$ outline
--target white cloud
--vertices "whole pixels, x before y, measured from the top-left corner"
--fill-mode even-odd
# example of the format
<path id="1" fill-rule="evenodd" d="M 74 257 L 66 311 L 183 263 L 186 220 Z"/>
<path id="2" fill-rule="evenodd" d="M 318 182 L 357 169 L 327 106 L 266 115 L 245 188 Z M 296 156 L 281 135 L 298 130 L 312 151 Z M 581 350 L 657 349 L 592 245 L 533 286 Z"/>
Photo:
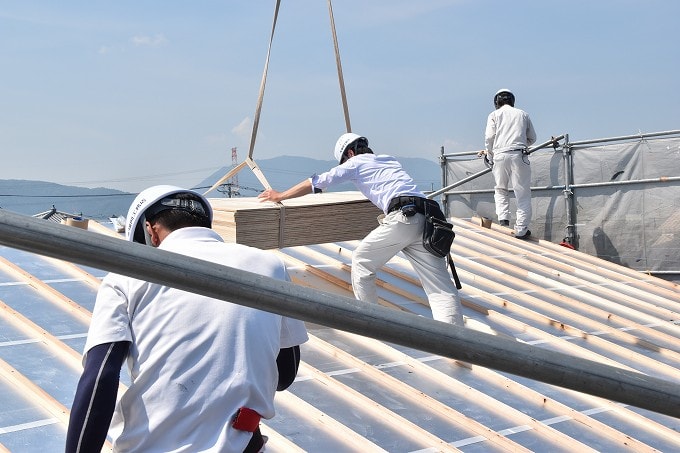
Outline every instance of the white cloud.
<path id="1" fill-rule="evenodd" d="M 231 130 L 232 133 L 241 139 L 248 139 L 252 131 L 251 120 L 249 117 L 245 117 L 240 123 Z"/>
<path id="2" fill-rule="evenodd" d="M 163 34 L 157 34 L 153 36 L 137 35 L 129 39 L 133 45 L 141 47 L 158 47 L 163 45 L 168 42 Z"/>

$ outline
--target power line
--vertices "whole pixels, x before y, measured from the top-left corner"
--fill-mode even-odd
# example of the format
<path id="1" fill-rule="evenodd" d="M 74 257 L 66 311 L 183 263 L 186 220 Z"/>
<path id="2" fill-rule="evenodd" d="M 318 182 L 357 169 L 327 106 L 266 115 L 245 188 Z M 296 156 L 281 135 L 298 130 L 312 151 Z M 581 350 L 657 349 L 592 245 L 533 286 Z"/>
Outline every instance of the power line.
<path id="1" fill-rule="evenodd" d="M 117 193 L 115 194 L 94 194 L 72 195 L 34 195 L 12 194 L 0 194 L 0 197 L 27 198 L 82 198 L 105 197 L 118 197 L 123 196 L 127 197 L 137 195 L 133 193 Z"/>

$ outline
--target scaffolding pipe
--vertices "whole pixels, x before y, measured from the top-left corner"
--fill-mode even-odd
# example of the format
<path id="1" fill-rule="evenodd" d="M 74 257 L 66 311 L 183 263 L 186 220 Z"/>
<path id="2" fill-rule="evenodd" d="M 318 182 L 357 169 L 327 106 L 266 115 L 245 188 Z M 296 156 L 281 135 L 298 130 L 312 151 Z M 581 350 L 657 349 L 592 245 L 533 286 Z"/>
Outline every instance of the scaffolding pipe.
<path id="1" fill-rule="evenodd" d="M 478 156 L 479 153 L 484 150 L 481 150 L 477 151 L 468 151 L 455 153 L 443 154 L 444 159 L 445 158 L 453 157 L 474 156 Z"/>
<path id="2" fill-rule="evenodd" d="M 486 168 L 457 182 L 447 186 L 428 195 L 426 197 L 431 198 L 444 193 L 451 189 L 459 186 L 492 171 L 492 168 Z M 544 148 L 553 144 L 564 138 L 564 135 L 559 135 L 561 136 L 551 138 L 551 139 L 540 144 L 534 147 L 529 148 L 526 154 L 530 154 L 540 149 Z M 442 171 L 445 172 L 445 166 Z M 443 153 L 443 146 L 442 151 Z"/>
<path id="3" fill-rule="evenodd" d="M 578 146 L 619 141 L 642 139 L 672 135 L 680 134 L 680 130 L 673 130 L 669 131 L 660 132 L 652 133 L 642 133 L 635 135 L 622 136 L 596 139 L 587 140 L 572 142 L 572 149 Z"/>
<path id="4" fill-rule="evenodd" d="M 459 186 L 467 182 L 477 178 L 483 175 L 492 171 L 492 168 L 486 168 L 480 171 L 465 178 L 457 182 L 447 186 L 428 195 L 427 196 L 428 198 L 432 198 L 438 195 L 446 192 L 449 190 Z"/>
<path id="5" fill-rule="evenodd" d="M 440 156 L 439 160 L 441 173 L 441 187 L 447 186 L 448 182 L 447 174 L 446 169 L 446 164 L 447 162 L 444 156 L 444 146 L 440 146 Z M 446 217 L 448 217 L 448 211 L 449 211 L 447 203 L 445 201 L 446 197 L 444 194 L 440 203 L 443 207 L 443 212 Z"/>
<path id="6" fill-rule="evenodd" d="M 0 210 L 0 244 L 22 250 L 126 275 L 210 297 L 299 319 L 409 347 L 601 397 L 680 418 L 680 384 L 558 352 L 459 327 L 374 304 L 363 303 L 357 300 L 309 288 L 159 249 L 27 216 Z"/>
<path id="7" fill-rule="evenodd" d="M 648 184 L 661 183 L 676 182 L 680 181 L 680 176 L 675 176 L 671 177 L 661 176 L 663 177 L 641 179 L 622 181 L 610 181 L 594 183 L 588 183 L 574 184 L 570 186 L 573 188 L 591 188 L 596 187 L 619 186 L 631 185 L 640 184 Z"/>
<path id="8" fill-rule="evenodd" d="M 573 185 L 574 181 L 573 168 L 573 156 L 567 133 L 565 135 L 565 142 L 562 148 L 565 184 L 563 192 L 565 200 L 565 205 L 567 224 L 565 228 L 566 232 L 565 242 L 573 246 L 578 249 L 578 237 L 576 233 L 576 215 L 574 201 Z"/>
<path id="9" fill-rule="evenodd" d="M 644 184 L 657 184 L 675 182 L 680 182 L 680 176 L 669 177 L 661 176 L 662 177 L 640 179 L 621 181 L 610 181 L 591 183 L 569 184 L 570 189 L 588 188 L 603 187 L 611 187 Z M 480 194 L 494 193 L 494 189 L 474 189 L 476 190 L 456 191 L 447 191 L 445 195 L 457 195 Z M 532 192 L 560 190 L 564 192 L 566 185 L 552 185 L 550 186 L 534 186 L 530 188 Z M 467 177 L 465 181 L 469 180 Z"/>

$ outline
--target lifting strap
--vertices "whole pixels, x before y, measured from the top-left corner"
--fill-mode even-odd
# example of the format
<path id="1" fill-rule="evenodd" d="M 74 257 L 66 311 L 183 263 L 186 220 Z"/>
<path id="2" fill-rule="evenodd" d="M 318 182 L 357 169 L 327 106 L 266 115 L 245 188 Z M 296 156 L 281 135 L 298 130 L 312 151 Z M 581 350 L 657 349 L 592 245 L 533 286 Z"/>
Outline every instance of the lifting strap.
<path id="1" fill-rule="evenodd" d="M 232 168 L 227 174 L 222 177 L 207 190 L 204 195 L 214 190 L 238 172 L 246 165 L 248 165 L 265 189 L 270 189 L 271 187 L 263 173 L 256 163 L 253 159 L 254 148 L 256 140 L 265 89 L 272 44 L 280 7 L 280 0 L 277 0 L 274 13 L 267 54 L 260 87 L 253 123 L 248 155 L 245 161 Z M 328 4 L 331 28 L 333 38 L 337 69 L 346 128 L 346 132 L 351 132 L 350 118 L 340 57 L 339 48 L 334 19 L 331 0 L 328 0 Z M 284 228 L 281 224 L 281 232 Z"/>
<path id="2" fill-rule="evenodd" d="M 209 189 L 203 194 L 206 194 L 215 189 L 243 168 L 246 163 L 251 168 L 258 179 L 266 189 L 270 189 L 271 187 L 264 175 L 252 158 L 258 129 L 263 100 L 265 89 L 272 44 L 280 6 L 280 0 L 277 0 L 274 13 L 266 59 L 262 77 L 260 87 L 253 124 L 248 155 L 247 159 L 242 163 L 238 165 L 221 178 Z"/>
<path id="3" fill-rule="evenodd" d="M 340 58 L 338 41 L 337 37 L 331 0 L 328 0 L 328 5 L 330 18 L 330 22 L 333 39 L 337 70 L 343 108 L 344 117 L 346 125 L 346 131 L 347 133 L 351 132 L 351 127 L 350 120 L 343 75 L 341 62 Z"/>

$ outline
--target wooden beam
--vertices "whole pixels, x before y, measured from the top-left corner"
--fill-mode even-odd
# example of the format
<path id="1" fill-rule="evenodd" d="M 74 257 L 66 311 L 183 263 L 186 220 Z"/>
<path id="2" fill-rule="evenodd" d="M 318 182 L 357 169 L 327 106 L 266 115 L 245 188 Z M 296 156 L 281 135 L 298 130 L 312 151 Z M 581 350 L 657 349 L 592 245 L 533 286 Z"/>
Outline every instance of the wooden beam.
<path id="1" fill-rule="evenodd" d="M 313 345 L 346 364 L 358 368 L 369 377 L 389 388 L 394 392 L 408 398 L 415 404 L 425 407 L 474 434 L 485 438 L 497 448 L 507 451 L 530 451 L 520 445 L 461 413 L 416 389 L 369 365 L 346 352 L 315 337 Z"/>
<path id="2" fill-rule="evenodd" d="M 482 405 L 492 412 L 502 414 L 513 420 L 518 426 L 525 425 L 536 431 L 538 435 L 555 445 L 559 445 L 570 451 L 592 450 L 580 442 L 512 407 L 487 395 L 436 369 L 384 343 L 368 338 L 345 332 L 337 331 L 337 335 L 347 339 L 353 339 L 363 346 L 393 362 L 401 362 L 414 368 L 422 379 L 429 379 L 432 383 L 457 390 L 476 405 Z M 581 422 L 585 422 L 597 432 L 612 440 L 623 448 L 633 448 L 637 451 L 655 451 L 651 447 L 611 427 L 580 413 L 576 414 L 574 409 L 561 405 L 558 413 L 567 414 L 571 418 L 578 416 Z M 492 371 L 481 367 L 474 366 L 469 368 L 471 375 L 482 374 L 488 377 L 497 374 Z M 498 374 L 493 381 L 498 387 L 503 388 L 510 379 Z M 545 395 L 535 392 L 537 401 L 545 401 L 550 399 Z"/>
<path id="3" fill-rule="evenodd" d="M 329 376 L 317 369 L 303 363 L 300 368 L 300 371 L 311 376 L 333 390 L 334 395 L 344 400 L 349 404 L 358 410 L 370 412 L 376 418 L 394 426 L 398 426 L 400 431 L 415 442 L 419 443 L 424 448 L 436 447 L 438 451 L 458 451 L 443 440 L 374 401 L 350 387 Z"/>

